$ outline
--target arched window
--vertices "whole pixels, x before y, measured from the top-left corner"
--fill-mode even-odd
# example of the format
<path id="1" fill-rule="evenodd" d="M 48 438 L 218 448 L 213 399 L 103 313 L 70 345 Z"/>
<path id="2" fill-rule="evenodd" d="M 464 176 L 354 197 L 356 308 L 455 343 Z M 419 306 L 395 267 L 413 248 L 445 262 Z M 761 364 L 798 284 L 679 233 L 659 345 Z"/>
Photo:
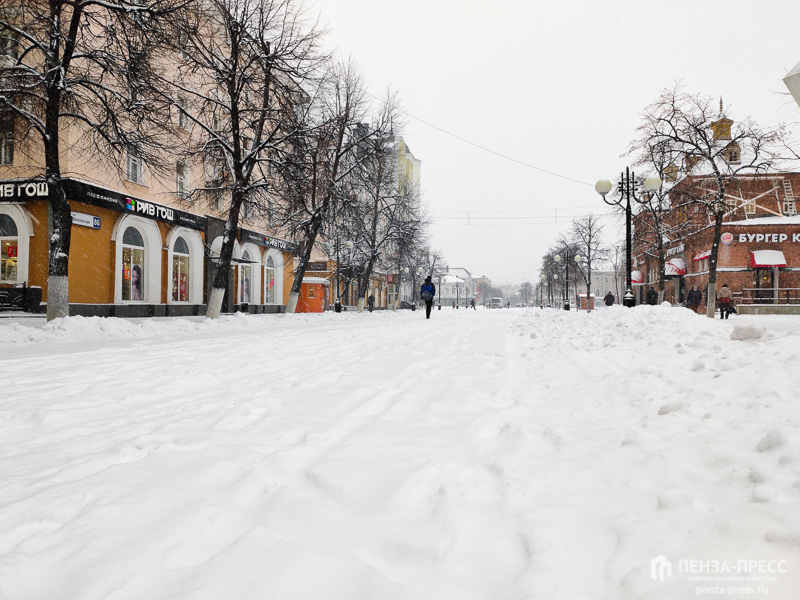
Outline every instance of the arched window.
<path id="1" fill-rule="evenodd" d="M 172 278 L 172 302 L 189 302 L 190 264 L 190 250 L 185 238 L 178 236 L 173 245 Z"/>
<path id="2" fill-rule="evenodd" d="M 4 214 L 0 214 L 0 281 L 7 282 L 16 283 L 18 276 L 19 242 L 18 228 L 14 220 L 8 215 Z"/>
<path id="3" fill-rule="evenodd" d="M 265 274 L 265 304 L 277 304 L 278 302 L 276 296 L 275 265 L 272 256 L 268 256 L 266 261 Z"/>
<path id="4" fill-rule="evenodd" d="M 145 246 L 143 238 L 139 230 L 135 226 L 130 226 L 125 229 L 122 242 L 122 301 L 144 301 L 144 291 Z"/>
<path id="5" fill-rule="evenodd" d="M 249 262 L 251 259 L 249 252 L 245 250 L 242 256 L 242 262 L 239 267 L 239 303 L 242 304 L 251 302 L 252 268 Z"/>

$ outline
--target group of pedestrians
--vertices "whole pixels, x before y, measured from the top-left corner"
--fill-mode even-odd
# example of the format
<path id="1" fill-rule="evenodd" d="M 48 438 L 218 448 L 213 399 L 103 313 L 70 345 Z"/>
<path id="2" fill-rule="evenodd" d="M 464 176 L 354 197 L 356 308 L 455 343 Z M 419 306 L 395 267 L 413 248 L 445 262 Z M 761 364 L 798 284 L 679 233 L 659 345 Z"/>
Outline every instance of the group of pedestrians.
<path id="1" fill-rule="evenodd" d="M 728 319 L 729 315 L 737 313 L 733 300 L 732 294 L 727 284 L 723 284 L 717 294 L 717 299 L 722 319 Z M 686 306 L 695 313 L 699 313 L 699 309 L 704 297 L 703 292 L 699 289 L 696 283 L 688 293 L 686 299 Z M 646 295 L 646 300 L 647 304 L 656 305 L 658 294 L 651 285 Z"/>

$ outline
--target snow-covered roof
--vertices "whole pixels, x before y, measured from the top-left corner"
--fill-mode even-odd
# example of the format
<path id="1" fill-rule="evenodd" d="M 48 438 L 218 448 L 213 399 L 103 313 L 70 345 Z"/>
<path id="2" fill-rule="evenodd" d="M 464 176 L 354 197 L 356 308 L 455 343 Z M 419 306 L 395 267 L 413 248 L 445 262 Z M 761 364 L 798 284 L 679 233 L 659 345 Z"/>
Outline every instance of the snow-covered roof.
<path id="1" fill-rule="evenodd" d="M 726 221 L 723 225 L 723 227 L 732 225 L 741 226 L 781 225 L 789 225 L 800 224 L 800 215 L 795 215 L 793 216 L 782 216 L 762 217 L 737 221 Z"/>
<path id="2" fill-rule="evenodd" d="M 442 277 L 442 283 L 464 283 L 465 280 L 455 276 L 451 276 L 447 275 Z"/>
<path id="3" fill-rule="evenodd" d="M 302 282 L 302 283 L 323 284 L 330 284 L 330 281 L 328 279 L 320 277 L 308 277 L 304 276 Z"/>

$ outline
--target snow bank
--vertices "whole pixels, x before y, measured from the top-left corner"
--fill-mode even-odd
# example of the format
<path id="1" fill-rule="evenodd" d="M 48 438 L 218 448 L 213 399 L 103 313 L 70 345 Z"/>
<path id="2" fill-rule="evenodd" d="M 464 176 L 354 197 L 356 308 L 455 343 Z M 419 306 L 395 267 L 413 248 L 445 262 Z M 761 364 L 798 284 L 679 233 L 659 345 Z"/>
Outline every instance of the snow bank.
<path id="1" fill-rule="evenodd" d="M 191 598 L 369 599 L 606 598 L 639 600 L 697 598 L 696 587 L 716 583 L 681 568 L 708 562 L 783 565 L 783 570 L 751 585 L 769 586 L 768 598 L 793 598 L 800 585 L 800 408 L 795 395 L 800 319 L 734 315 L 729 321 L 711 320 L 683 309 L 645 306 L 627 310 L 617 306 L 588 313 L 532 309 L 435 311 L 428 322 L 420 311 L 152 320 L 70 319 L 49 324 L 0 323 L 0 354 L 5 374 L 0 410 L 0 599 Z M 663 580 L 652 576 L 660 559 L 672 565 Z M 744 327 L 762 330 L 759 337 L 731 338 Z"/>

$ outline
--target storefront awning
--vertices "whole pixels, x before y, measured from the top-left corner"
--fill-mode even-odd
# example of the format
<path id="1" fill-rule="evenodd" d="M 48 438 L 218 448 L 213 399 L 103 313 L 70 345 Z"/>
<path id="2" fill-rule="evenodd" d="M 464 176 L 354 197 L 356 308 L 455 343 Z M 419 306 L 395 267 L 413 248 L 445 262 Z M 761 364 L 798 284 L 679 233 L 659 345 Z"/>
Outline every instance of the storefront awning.
<path id="1" fill-rule="evenodd" d="M 631 272 L 631 280 L 632 284 L 642 284 L 644 281 L 643 272 L 638 270 L 635 270 Z"/>
<path id="2" fill-rule="evenodd" d="M 783 252 L 776 250 L 758 250 L 751 253 L 751 268 L 768 267 L 786 267 L 786 260 Z"/>
<path id="3" fill-rule="evenodd" d="M 693 259 L 693 261 L 699 261 L 704 260 L 710 257 L 711 251 L 709 250 L 707 251 L 706 251 L 696 255 Z"/>
<path id="4" fill-rule="evenodd" d="M 686 265 L 685 260 L 681 257 L 674 257 L 666 262 L 665 267 L 665 276 L 681 276 L 686 274 Z"/>

